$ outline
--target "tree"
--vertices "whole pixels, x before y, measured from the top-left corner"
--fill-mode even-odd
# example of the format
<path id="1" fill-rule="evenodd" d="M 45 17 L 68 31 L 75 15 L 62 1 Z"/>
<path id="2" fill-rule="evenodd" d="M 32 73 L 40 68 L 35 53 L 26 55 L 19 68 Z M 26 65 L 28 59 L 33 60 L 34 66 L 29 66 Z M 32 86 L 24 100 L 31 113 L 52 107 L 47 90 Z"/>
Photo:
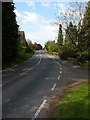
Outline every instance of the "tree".
<path id="1" fill-rule="evenodd" d="M 89 49 L 90 47 L 90 0 L 87 5 L 86 10 L 85 12 L 83 21 L 81 31 L 83 35 L 83 43 L 84 47 L 83 45 L 84 49 Z"/>
<path id="2" fill-rule="evenodd" d="M 18 27 L 16 20 L 16 16 L 14 12 L 15 6 L 14 8 L 14 3 L 12 2 L 3 2 L 2 5 L 2 49 L 3 47 L 2 52 L 2 56 L 3 62 L 5 61 L 9 61 L 15 58 L 16 56 L 17 58 L 18 52 L 18 29 L 19 25 Z"/>
<path id="3" fill-rule="evenodd" d="M 61 11 L 60 4 L 62 3 L 57 4 L 56 8 L 57 6 L 56 10 L 57 8 L 58 13 L 57 11 L 56 16 L 55 24 L 62 24 L 63 25 L 63 29 L 66 29 L 70 22 L 71 21 L 73 25 L 77 25 L 78 27 L 78 24 L 80 28 L 83 19 L 83 15 L 85 10 L 86 3 L 84 2 L 76 2 L 76 0 L 72 2 L 69 2 L 66 7 L 65 9 L 64 7 L 64 11 Z"/>
<path id="4" fill-rule="evenodd" d="M 90 60 L 90 56 L 89 52 L 90 48 L 90 2 L 88 2 L 85 13 L 84 14 L 84 18 L 82 20 L 81 24 L 78 24 L 78 28 L 77 26 L 70 23 L 71 25 L 68 26 L 66 30 L 66 34 L 65 43 L 70 46 L 74 48 L 75 49 L 71 49 L 73 50 L 76 49 L 74 53 L 75 53 L 75 58 L 76 56 L 79 61 L 83 61 Z"/>
<path id="5" fill-rule="evenodd" d="M 89 28 L 90 22 L 90 0 L 87 4 L 86 9 L 83 20 L 83 25 L 87 25 Z"/>
<path id="6" fill-rule="evenodd" d="M 66 32 L 65 43 L 70 45 L 75 48 L 76 46 L 77 48 L 78 40 L 78 31 L 76 25 L 73 25 L 71 21 L 68 27 L 67 26 Z"/>
<path id="7" fill-rule="evenodd" d="M 66 59 L 68 57 L 75 57 L 75 52 L 77 51 L 78 39 L 78 33 L 76 25 L 73 25 L 71 21 L 69 24 L 70 25 L 66 27 L 68 28 L 65 30 L 65 38 L 63 46 L 60 47 L 59 54 L 61 58 Z"/>
<path id="8" fill-rule="evenodd" d="M 57 42 L 59 47 L 63 45 L 63 37 L 62 30 L 62 26 L 63 25 L 59 24 L 59 29 L 58 38 Z"/>
<path id="9" fill-rule="evenodd" d="M 46 41 L 45 47 L 49 53 L 56 52 L 58 52 L 58 47 L 56 43 L 54 42 L 56 41 L 48 41 L 47 43 Z"/>

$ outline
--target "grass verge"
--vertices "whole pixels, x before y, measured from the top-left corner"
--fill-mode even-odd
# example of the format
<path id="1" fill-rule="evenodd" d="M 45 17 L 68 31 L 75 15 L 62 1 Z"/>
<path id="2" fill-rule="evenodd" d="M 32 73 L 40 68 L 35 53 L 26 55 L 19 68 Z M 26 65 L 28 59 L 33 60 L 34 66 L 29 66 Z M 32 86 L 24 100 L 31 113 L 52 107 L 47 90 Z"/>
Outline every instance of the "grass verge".
<path id="1" fill-rule="evenodd" d="M 21 63 L 33 56 L 34 52 L 32 51 L 27 53 L 26 53 L 21 56 L 19 56 L 15 59 L 14 60 L 9 62 L 3 63 L 2 68 L 3 70 L 13 66 L 17 64 Z"/>
<path id="2" fill-rule="evenodd" d="M 90 118 L 90 115 L 87 113 L 90 113 L 89 104 L 90 106 L 90 100 L 89 102 L 90 97 L 88 93 L 90 92 L 90 90 L 88 89 L 90 86 L 90 84 L 85 83 L 80 85 L 79 85 L 72 88 L 69 88 L 68 92 L 64 95 L 63 95 L 61 99 L 54 107 L 54 111 L 53 116 L 52 114 L 50 118 L 55 118 L 53 119 L 58 118 Z"/>
<path id="3" fill-rule="evenodd" d="M 63 58 L 59 56 L 59 53 L 57 52 L 53 52 L 47 51 L 47 53 L 59 58 L 63 60 L 67 60 L 77 65 L 79 65 L 83 68 L 87 70 L 90 70 L 90 61 L 86 61 L 82 62 L 78 61 L 77 58 L 68 57 L 68 55 L 66 59 L 66 56 L 63 56 Z"/>
<path id="4" fill-rule="evenodd" d="M 58 57 L 58 52 L 47 52 L 48 54 L 57 55 Z"/>

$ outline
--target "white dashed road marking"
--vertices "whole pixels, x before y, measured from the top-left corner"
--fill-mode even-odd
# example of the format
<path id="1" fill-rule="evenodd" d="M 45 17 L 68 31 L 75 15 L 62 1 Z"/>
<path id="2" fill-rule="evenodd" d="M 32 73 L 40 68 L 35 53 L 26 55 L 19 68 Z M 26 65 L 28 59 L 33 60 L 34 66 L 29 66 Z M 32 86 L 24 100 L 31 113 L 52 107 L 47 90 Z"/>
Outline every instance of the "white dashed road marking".
<path id="1" fill-rule="evenodd" d="M 60 75 L 62 72 L 63 71 L 60 71 Z"/>
<path id="2" fill-rule="evenodd" d="M 44 106 L 47 101 L 48 100 L 43 100 L 42 104 L 40 106 L 34 115 L 34 119 L 33 117 L 32 120 L 34 120 L 35 117 L 36 118 Z"/>
<path id="3" fill-rule="evenodd" d="M 55 89 L 56 85 L 57 84 L 54 84 L 51 90 L 53 91 Z"/>
<path id="4" fill-rule="evenodd" d="M 60 78 L 60 76 L 58 76 L 58 81 Z"/>
<path id="5" fill-rule="evenodd" d="M 40 59 L 38 63 L 37 64 L 38 66 L 41 62 L 41 53 L 40 55 Z"/>

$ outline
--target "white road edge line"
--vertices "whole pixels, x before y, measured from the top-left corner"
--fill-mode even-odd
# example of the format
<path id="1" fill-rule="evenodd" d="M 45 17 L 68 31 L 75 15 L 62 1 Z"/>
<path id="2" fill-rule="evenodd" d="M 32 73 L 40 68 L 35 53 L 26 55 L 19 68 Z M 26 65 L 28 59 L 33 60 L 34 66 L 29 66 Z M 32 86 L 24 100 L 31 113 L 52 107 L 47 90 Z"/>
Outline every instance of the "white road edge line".
<path id="1" fill-rule="evenodd" d="M 40 55 L 40 59 L 38 63 L 34 66 L 31 68 L 29 69 L 31 70 L 35 68 L 35 67 L 41 63 L 41 53 Z"/>
<path id="2" fill-rule="evenodd" d="M 54 84 L 51 90 L 53 91 L 55 89 L 56 85 L 57 84 Z"/>
<path id="3" fill-rule="evenodd" d="M 33 118 L 31 119 L 34 120 L 34 118 L 36 118 L 40 112 L 47 101 L 48 100 L 43 100 L 42 104 L 40 106 L 37 110 L 36 113 L 35 113 Z"/>
<path id="4" fill-rule="evenodd" d="M 40 55 L 40 59 L 38 63 L 34 66 L 31 68 L 29 69 L 31 70 L 35 68 L 36 66 L 40 64 L 41 60 L 41 54 L 38 55 Z M 26 72 L 24 72 L 19 75 L 22 76 L 28 73 Z M 2 71 L 7 71 L 11 70 L 14 66 L 9 69 L 5 70 Z M 5 84 L 4 82 L 1 86 L 0 84 L 0 87 L 7 83 L 6 81 Z M 27 62 L 29 60 L 28 58 Z M 20 64 L 22 64 L 21 62 Z M 2 72 L 1 70 L 0 72 Z M 33 56 L 32 55 L 32 57 L 33 57 Z M 31 59 L 31 58 L 30 57 L 30 59 Z M 25 61 L 24 60 L 24 62 L 25 62 Z"/>
<path id="5" fill-rule="evenodd" d="M 25 61 L 16 65 L 12 66 L 12 67 L 5 70 L 0 71 L 1 72 L 6 72 L 13 69 L 15 67 L 25 62 L 28 62 L 34 55 L 32 57 Z M 32 68 L 30 69 L 32 69 L 41 63 L 38 63 L 41 62 L 41 55 L 40 53 L 40 58 L 39 62 Z"/>
<path id="6" fill-rule="evenodd" d="M 58 81 L 60 78 L 60 76 L 58 76 Z"/>
<path id="7" fill-rule="evenodd" d="M 25 73 L 21 73 L 20 76 L 27 74 L 27 72 L 23 72 Z"/>

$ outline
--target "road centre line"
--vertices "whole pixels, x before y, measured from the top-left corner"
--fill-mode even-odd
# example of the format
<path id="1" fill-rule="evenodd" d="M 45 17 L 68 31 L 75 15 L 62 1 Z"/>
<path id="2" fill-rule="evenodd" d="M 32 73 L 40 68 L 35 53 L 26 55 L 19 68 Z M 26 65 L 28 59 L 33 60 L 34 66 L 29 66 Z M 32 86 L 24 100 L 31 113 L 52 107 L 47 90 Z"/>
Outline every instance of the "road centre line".
<path id="1" fill-rule="evenodd" d="M 40 55 L 40 59 L 38 63 L 36 64 L 39 65 L 41 61 L 41 53 Z"/>
<path id="2" fill-rule="evenodd" d="M 47 101 L 48 100 L 43 100 L 42 104 L 40 106 L 37 110 L 36 113 L 35 113 L 33 118 L 31 119 L 34 120 L 34 118 L 36 118 L 39 114 Z"/>
<path id="3" fill-rule="evenodd" d="M 62 72 L 63 71 L 60 71 L 60 75 Z"/>
<path id="4" fill-rule="evenodd" d="M 58 79 L 60 79 L 60 76 L 58 76 Z"/>
<path id="5" fill-rule="evenodd" d="M 53 91 L 55 89 L 56 85 L 57 84 L 54 84 L 51 90 Z"/>
<path id="6" fill-rule="evenodd" d="M 61 66 L 60 69 L 61 70 L 62 70 Z"/>
<path id="7" fill-rule="evenodd" d="M 39 65 L 41 61 L 40 61 L 36 64 Z"/>

